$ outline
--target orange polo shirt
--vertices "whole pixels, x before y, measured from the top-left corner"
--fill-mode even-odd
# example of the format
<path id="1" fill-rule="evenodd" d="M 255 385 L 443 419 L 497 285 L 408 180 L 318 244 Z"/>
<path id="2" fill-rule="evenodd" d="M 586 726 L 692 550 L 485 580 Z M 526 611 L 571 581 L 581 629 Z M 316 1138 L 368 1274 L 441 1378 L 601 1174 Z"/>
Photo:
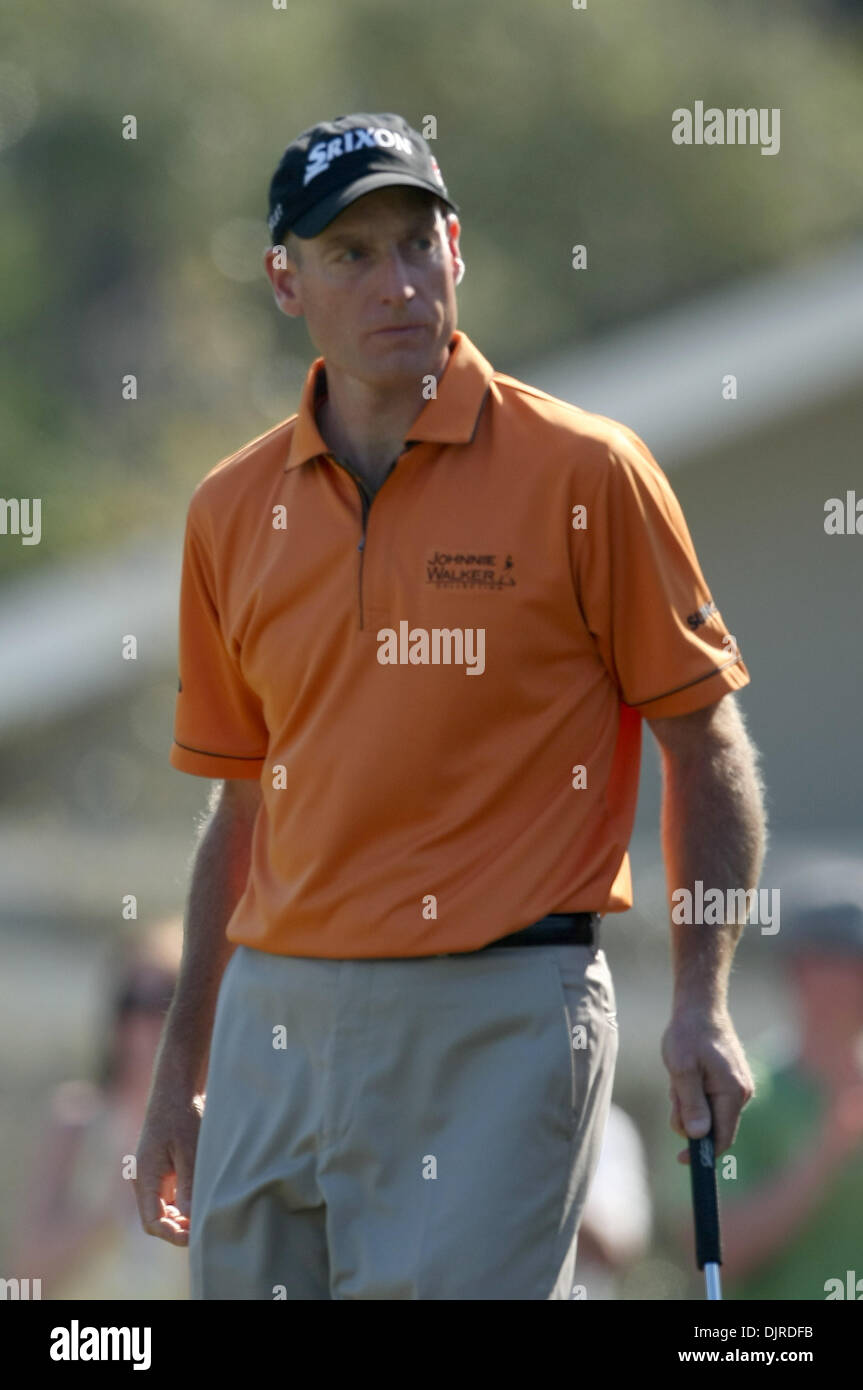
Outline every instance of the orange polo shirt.
<path id="1" fill-rule="evenodd" d="M 406 957 L 472 950 L 554 911 L 621 912 L 633 904 L 627 848 L 637 805 L 642 719 L 695 711 L 746 685 L 750 678 L 702 575 L 680 505 L 649 449 L 633 431 L 495 371 L 463 331 L 454 332 L 448 364 L 409 432 L 405 448 L 368 506 L 356 478 L 330 454 L 315 424 L 314 405 L 326 383 L 323 357 L 308 372 L 298 412 L 216 466 L 195 489 L 187 513 L 180 601 L 179 689 L 170 761 L 175 768 L 207 778 L 258 778 L 262 788 L 247 885 L 226 929 L 229 940 L 276 954 L 333 958 Z"/>

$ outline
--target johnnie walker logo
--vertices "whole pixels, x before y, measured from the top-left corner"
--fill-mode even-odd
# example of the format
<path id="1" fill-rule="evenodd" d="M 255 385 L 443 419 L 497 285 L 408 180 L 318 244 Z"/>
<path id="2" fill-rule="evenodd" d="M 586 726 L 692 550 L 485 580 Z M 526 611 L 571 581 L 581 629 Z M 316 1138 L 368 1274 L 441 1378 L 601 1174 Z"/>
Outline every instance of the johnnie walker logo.
<path id="1" fill-rule="evenodd" d="M 499 590 L 515 586 L 514 561 L 511 555 L 450 552 L 435 550 L 426 562 L 427 575 L 426 582 L 439 589 L 463 589 Z"/>

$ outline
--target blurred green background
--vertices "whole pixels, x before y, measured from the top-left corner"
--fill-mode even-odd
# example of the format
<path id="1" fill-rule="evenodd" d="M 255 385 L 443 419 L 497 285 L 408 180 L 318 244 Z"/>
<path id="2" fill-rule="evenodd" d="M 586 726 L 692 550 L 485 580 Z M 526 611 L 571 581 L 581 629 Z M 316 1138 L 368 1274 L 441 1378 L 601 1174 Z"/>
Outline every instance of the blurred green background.
<path id="1" fill-rule="evenodd" d="M 287 10 L 207 1 L 57 5 L 35 1 L 6 9 L 0 21 L 0 177 L 4 352 L 0 397 L 4 495 L 42 495 L 46 526 L 38 548 L 0 547 L 0 573 L 11 573 L 161 522 L 170 523 L 207 466 L 291 412 L 308 353 L 304 328 L 276 312 L 262 266 L 268 181 L 289 139 L 320 118 L 355 110 L 397 110 L 417 127 L 428 113 L 438 118 L 435 153 L 462 214 L 465 276 L 460 315 L 499 370 L 512 371 L 538 354 L 643 316 L 698 289 L 795 257 L 861 227 L 860 131 L 862 106 L 860 33 L 836 9 L 788 0 L 693 5 L 685 0 L 596 4 L 577 12 L 562 0 L 420 3 L 292 0 Z M 707 105 L 782 108 L 782 144 L 778 157 L 672 144 L 670 112 L 699 98 Z M 590 247 L 590 274 L 573 276 L 568 248 L 577 241 Z M 118 378 L 127 371 L 139 376 L 139 401 L 123 402 Z M 126 114 L 137 117 L 137 140 L 121 138 Z"/>

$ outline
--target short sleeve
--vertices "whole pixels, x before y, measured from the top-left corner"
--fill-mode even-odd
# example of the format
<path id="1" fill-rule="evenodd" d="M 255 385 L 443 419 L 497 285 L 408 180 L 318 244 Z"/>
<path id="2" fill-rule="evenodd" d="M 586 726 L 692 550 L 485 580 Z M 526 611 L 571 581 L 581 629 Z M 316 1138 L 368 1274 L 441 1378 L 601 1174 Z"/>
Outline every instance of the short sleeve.
<path id="1" fill-rule="evenodd" d="M 572 528 L 573 570 L 582 614 L 624 703 L 639 710 L 646 718 L 673 716 L 697 710 L 748 684 L 750 679 L 733 635 L 728 632 L 701 571 L 682 509 L 664 473 L 638 435 L 620 425 L 606 448 L 607 457 L 591 500 L 573 496 L 573 503 L 587 503 L 583 529 Z"/>
<path id="2" fill-rule="evenodd" d="M 244 681 L 238 665 L 225 643 L 214 597 L 215 589 L 212 558 L 194 514 L 194 498 L 187 515 L 183 554 L 179 610 L 179 676 L 173 740 L 169 758 L 171 765 L 182 771 L 211 778 L 259 778 L 268 747 L 269 737 L 260 700 Z"/>

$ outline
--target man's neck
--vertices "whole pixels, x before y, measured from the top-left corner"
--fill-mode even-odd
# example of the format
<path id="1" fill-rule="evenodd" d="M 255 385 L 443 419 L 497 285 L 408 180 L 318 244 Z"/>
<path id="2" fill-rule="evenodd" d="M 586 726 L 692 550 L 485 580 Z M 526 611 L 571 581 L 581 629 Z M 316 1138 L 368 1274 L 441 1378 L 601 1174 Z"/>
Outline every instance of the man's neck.
<path id="1" fill-rule="evenodd" d="M 406 435 L 424 404 L 420 389 L 421 377 L 416 383 L 416 400 L 410 391 L 378 394 L 357 387 L 362 384 L 327 373 L 327 396 L 316 408 L 316 421 L 319 432 L 332 453 L 346 462 L 374 488 L 378 487 L 403 449 Z M 450 349 L 446 347 L 435 375 L 439 378 L 448 362 Z"/>

